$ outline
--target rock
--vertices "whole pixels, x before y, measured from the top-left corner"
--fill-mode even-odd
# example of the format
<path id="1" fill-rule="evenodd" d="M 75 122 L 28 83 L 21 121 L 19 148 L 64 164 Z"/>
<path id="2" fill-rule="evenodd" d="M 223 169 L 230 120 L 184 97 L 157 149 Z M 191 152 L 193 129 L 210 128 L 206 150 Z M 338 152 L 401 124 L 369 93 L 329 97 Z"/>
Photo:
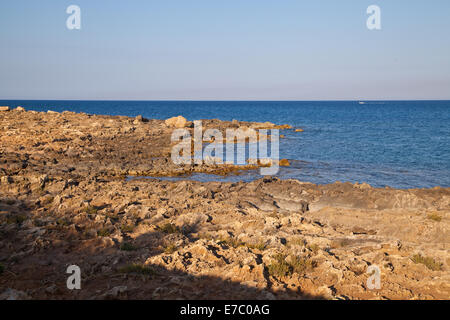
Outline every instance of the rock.
<path id="1" fill-rule="evenodd" d="M 48 287 L 45 290 L 45 292 L 52 295 L 56 293 L 57 293 L 58 289 L 56 285 L 52 285 Z"/>
<path id="2" fill-rule="evenodd" d="M 22 111 L 20 112 L 25 111 L 26 111 L 25 108 L 24 108 L 20 106 L 19 106 L 14 110 L 18 111 Z"/>
<path id="3" fill-rule="evenodd" d="M 126 286 L 118 286 L 113 288 L 101 296 L 102 299 L 115 299 L 120 297 L 121 296 L 125 295 L 128 289 L 128 287 Z"/>
<path id="4" fill-rule="evenodd" d="M 360 183 L 355 183 L 355 188 L 364 189 L 369 189 L 373 188 L 368 184 L 366 183 L 358 184 Z"/>
<path id="5" fill-rule="evenodd" d="M 290 166 L 290 161 L 289 163 L 288 159 L 283 159 L 279 160 L 279 165 L 282 166 Z"/>
<path id="6" fill-rule="evenodd" d="M 136 115 L 134 122 L 133 120 L 133 124 L 139 124 L 143 122 L 147 122 L 148 120 L 143 117 L 142 115 L 138 115 L 137 117 Z"/>
<path id="7" fill-rule="evenodd" d="M 9 111 L 10 110 L 9 106 L 0 106 L 0 111 Z"/>
<path id="8" fill-rule="evenodd" d="M 31 299 L 25 292 L 9 288 L 1 294 L 0 295 L 0 300 L 27 300 Z"/>
<path id="9" fill-rule="evenodd" d="M 177 117 L 168 118 L 170 119 L 165 120 L 165 124 L 170 128 L 183 128 L 186 126 L 187 120 L 181 115 Z"/>
<path id="10" fill-rule="evenodd" d="M 294 132 L 304 132 L 304 129 L 298 128 L 294 130 L 296 131 Z"/>
<path id="11" fill-rule="evenodd" d="M 14 181 L 12 177 L 8 176 L 3 176 L 0 178 L 0 182 L 3 184 L 12 184 Z"/>

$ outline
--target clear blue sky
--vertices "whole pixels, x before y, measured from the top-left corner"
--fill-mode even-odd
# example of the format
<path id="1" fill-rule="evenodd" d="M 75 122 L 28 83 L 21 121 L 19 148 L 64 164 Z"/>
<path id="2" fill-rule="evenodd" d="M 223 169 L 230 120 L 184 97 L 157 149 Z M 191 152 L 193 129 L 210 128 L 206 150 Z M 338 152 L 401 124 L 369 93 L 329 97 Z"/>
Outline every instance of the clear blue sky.
<path id="1" fill-rule="evenodd" d="M 450 0 L 307 0 L 220 0 L 134 0 L 130 1 L 94 0 L 38 0 L 0 1 L 0 99 L 128 99 L 151 100 L 155 99 L 262 100 L 407 99 L 450 99 Z M 382 12 L 382 31 L 369 31 L 366 27 L 366 8 L 372 4 L 380 5 Z M 81 7 L 82 29 L 70 31 L 66 27 L 66 8 L 73 3 Z"/>

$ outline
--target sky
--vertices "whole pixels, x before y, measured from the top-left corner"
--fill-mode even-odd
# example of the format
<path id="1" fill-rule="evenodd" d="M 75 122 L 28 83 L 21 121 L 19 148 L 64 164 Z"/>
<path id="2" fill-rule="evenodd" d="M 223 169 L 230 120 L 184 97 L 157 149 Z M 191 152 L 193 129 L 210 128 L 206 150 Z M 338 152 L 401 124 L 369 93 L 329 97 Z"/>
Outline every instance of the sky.
<path id="1" fill-rule="evenodd" d="M 0 2 L 0 99 L 121 100 L 379 100 L 450 99 L 450 1 L 446 0 L 307 0 L 226 0 L 134 0 L 130 1 L 102 0 L 16 0 Z M 81 10 L 81 30 L 68 30 L 66 7 L 77 4 Z M 381 10 L 381 30 L 369 30 L 366 25 L 368 15 L 366 11 L 369 5 L 378 5 Z"/>

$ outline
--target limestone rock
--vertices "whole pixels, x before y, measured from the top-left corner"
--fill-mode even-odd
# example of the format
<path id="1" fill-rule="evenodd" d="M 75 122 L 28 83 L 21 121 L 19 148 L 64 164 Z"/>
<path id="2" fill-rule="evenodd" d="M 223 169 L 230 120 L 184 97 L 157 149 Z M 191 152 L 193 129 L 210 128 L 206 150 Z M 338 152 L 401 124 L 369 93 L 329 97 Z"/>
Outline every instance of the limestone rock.
<path id="1" fill-rule="evenodd" d="M 186 126 L 187 120 L 181 115 L 177 117 L 173 117 L 166 120 L 165 121 L 166 126 L 170 128 L 183 128 Z"/>

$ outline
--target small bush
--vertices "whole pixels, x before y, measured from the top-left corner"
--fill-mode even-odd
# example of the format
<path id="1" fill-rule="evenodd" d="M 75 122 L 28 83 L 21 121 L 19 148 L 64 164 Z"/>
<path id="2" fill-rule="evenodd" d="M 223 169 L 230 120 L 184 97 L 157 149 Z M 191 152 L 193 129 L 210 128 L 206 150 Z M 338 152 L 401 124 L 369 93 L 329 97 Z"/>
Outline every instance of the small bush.
<path id="1" fill-rule="evenodd" d="M 308 249 L 314 253 L 314 254 L 318 254 L 317 253 L 320 249 L 319 245 L 315 244 L 312 244 L 308 246 Z"/>
<path id="2" fill-rule="evenodd" d="M 286 255 L 282 254 L 278 254 L 273 257 L 275 261 L 268 266 L 268 271 L 270 275 L 277 277 L 290 276 L 294 273 L 301 275 L 308 271 L 313 269 L 317 267 L 317 262 L 312 260 L 308 257 L 301 257 L 295 256 L 297 257 L 292 258 L 290 262 L 286 262 Z"/>
<path id="3" fill-rule="evenodd" d="M 219 241 L 219 244 L 226 244 L 224 245 L 234 248 L 236 248 L 247 245 L 244 243 L 246 242 L 241 241 L 236 238 L 228 237 L 230 238 L 223 239 Z"/>
<path id="4" fill-rule="evenodd" d="M 147 266 L 140 264 L 130 264 L 123 267 L 122 267 L 118 270 L 120 273 L 131 274 L 131 273 L 144 275 L 149 276 L 155 275 L 156 273 L 153 269 Z"/>
<path id="5" fill-rule="evenodd" d="M 98 210 L 96 207 L 91 206 L 87 206 L 84 210 L 84 212 L 90 215 L 93 215 L 97 214 Z"/>
<path id="6" fill-rule="evenodd" d="M 107 228 L 103 228 L 101 229 L 97 232 L 98 237 L 99 236 L 102 237 L 107 237 L 111 235 L 111 231 Z"/>
<path id="7" fill-rule="evenodd" d="M 11 199 L 8 199 L 4 202 L 8 205 L 14 205 L 15 204 L 15 200 Z"/>
<path id="8" fill-rule="evenodd" d="M 442 217 L 435 213 L 428 215 L 428 219 L 438 222 L 440 222 L 442 219 Z"/>
<path id="9" fill-rule="evenodd" d="M 266 244 L 262 242 L 257 242 L 259 243 L 247 244 L 246 245 L 247 247 L 251 249 L 256 249 L 262 251 L 264 251 L 266 247 Z"/>
<path id="10" fill-rule="evenodd" d="M 434 260 L 433 258 L 429 257 L 424 257 L 420 254 L 416 254 L 411 258 L 414 263 L 418 264 L 422 264 L 426 266 L 429 269 L 433 271 L 441 271 L 442 269 L 442 264 Z"/>
<path id="11" fill-rule="evenodd" d="M 56 222 L 57 225 L 60 226 L 69 226 L 71 224 L 70 220 L 69 220 L 65 218 L 60 218 L 62 219 L 58 219 Z"/>
<path id="12" fill-rule="evenodd" d="M 14 216 L 9 216 L 6 221 L 7 221 L 8 224 L 20 224 L 24 222 L 27 218 L 25 215 L 12 215 Z"/>
<path id="13" fill-rule="evenodd" d="M 134 232 L 132 231 L 136 228 L 135 227 L 134 225 L 129 224 L 127 225 L 123 225 L 120 227 L 121 231 L 125 233 L 129 233 Z"/>
<path id="14" fill-rule="evenodd" d="M 137 250 L 137 247 L 136 247 L 132 244 L 128 242 L 123 242 L 120 246 L 120 250 L 123 251 L 132 251 Z"/>
<path id="15" fill-rule="evenodd" d="M 171 244 L 167 246 L 164 251 L 167 254 L 171 254 L 177 251 L 177 246 L 173 245 L 175 244 Z"/>
<path id="16" fill-rule="evenodd" d="M 292 274 L 292 268 L 288 262 L 286 260 L 286 256 L 282 254 L 278 254 L 273 257 L 275 261 L 269 265 L 268 266 L 268 271 L 271 276 L 280 277 L 287 276 Z"/>
<path id="17" fill-rule="evenodd" d="M 317 267 L 317 262 L 310 259 L 306 257 L 294 257 L 290 263 L 294 273 L 302 274 L 306 271 L 311 270 Z"/>
<path id="18" fill-rule="evenodd" d="M 291 246 L 295 245 L 302 246 L 306 246 L 307 243 L 306 242 L 304 239 L 297 237 L 293 238 L 288 240 L 288 245 Z"/>
<path id="19" fill-rule="evenodd" d="M 54 201 L 54 197 L 50 196 L 52 197 L 47 197 L 41 201 L 41 205 L 45 206 L 50 204 Z"/>
<path id="20" fill-rule="evenodd" d="M 159 227 L 160 231 L 165 232 L 163 233 L 171 234 L 180 232 L 179 228 L 175 225 L 171 223 L 167 223 Z"/>

